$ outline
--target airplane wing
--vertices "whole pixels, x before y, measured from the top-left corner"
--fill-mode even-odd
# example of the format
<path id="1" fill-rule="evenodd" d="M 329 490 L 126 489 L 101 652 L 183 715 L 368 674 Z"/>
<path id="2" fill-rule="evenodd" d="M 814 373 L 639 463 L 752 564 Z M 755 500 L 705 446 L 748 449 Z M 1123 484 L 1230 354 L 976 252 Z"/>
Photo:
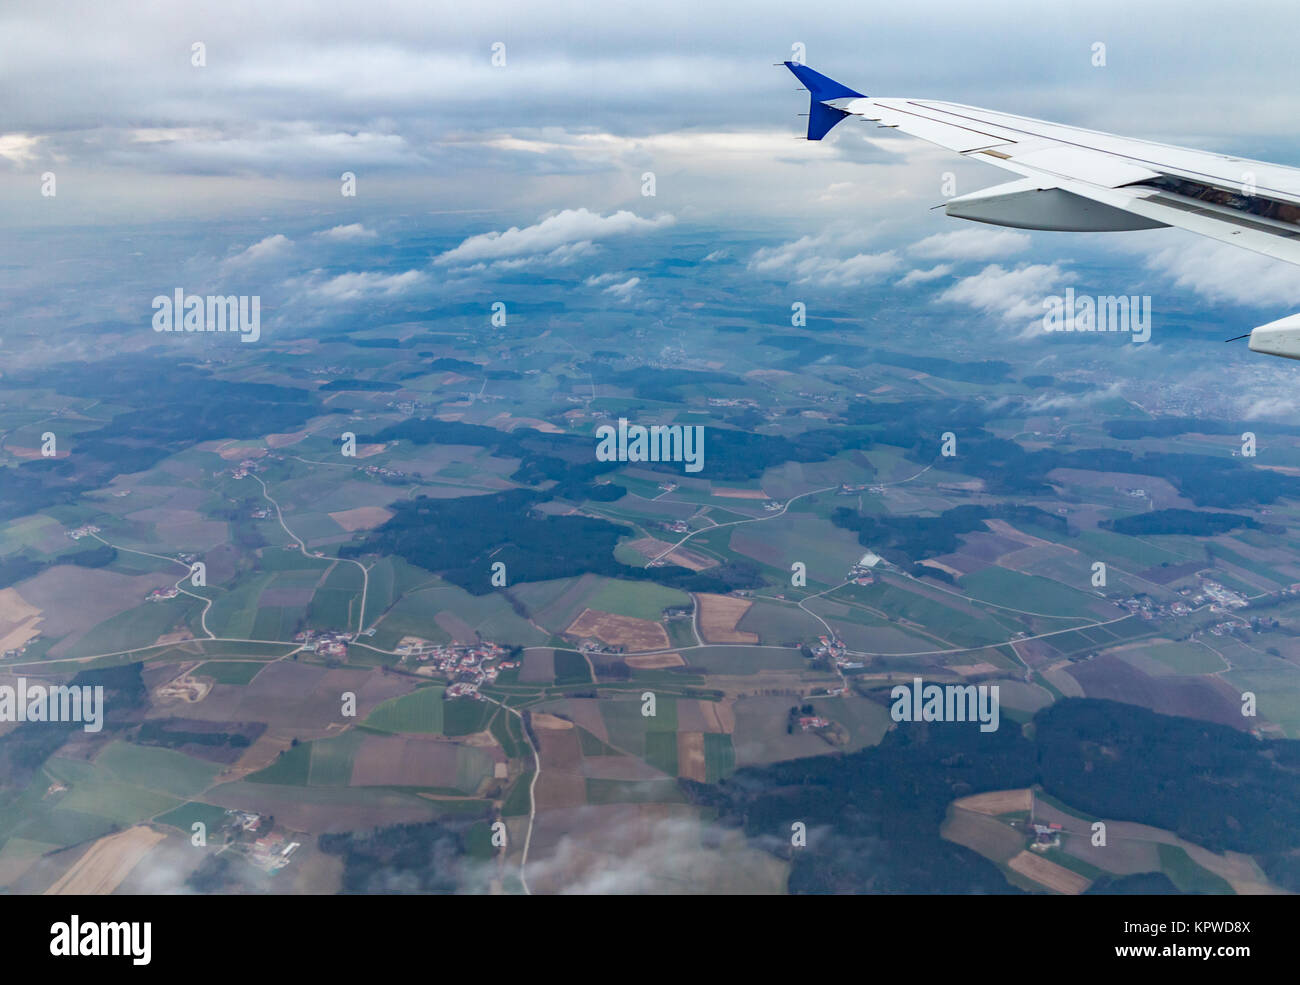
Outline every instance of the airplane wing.
<path id="1" fill-rule="evenodd" d="M 945 209 L 951 216 L 1017 228 L 1080 231 L 1105 231 L 1177 227 L 1300 266 L 1300 169 L 1146 141 L 939 100 L 865 96 L 798 63 L 784 63 L 812 94 L 807 138 L 818 141 L 838 123 L 851 116 L 924 139 L 967 157 L 992 164 L 1022 176 L 1015 181 L 948 200 Z M 1300 359 L 1300 324 L 1284 328 L 1291 340 L 1283 347 L 1277 322 L 1250 345 L 1256 350 Z"/>

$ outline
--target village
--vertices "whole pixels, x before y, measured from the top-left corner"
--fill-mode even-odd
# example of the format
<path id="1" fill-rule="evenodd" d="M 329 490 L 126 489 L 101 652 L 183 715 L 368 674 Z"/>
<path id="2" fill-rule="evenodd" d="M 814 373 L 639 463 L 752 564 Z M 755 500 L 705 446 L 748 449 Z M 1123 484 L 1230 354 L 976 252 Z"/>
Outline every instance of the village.
<path id="1" fill-rule="evenodd" d="M 420 665 L 415 672 L 429 677 L 438 672 L 447 675 L 450 682 L 443 695 L 444 699 L 469 697 L 478 700 L 485 700 L 479 692 L 480 687 L 496 681 L 501 672 L 518 667 L 520 661 L 508 659 L 510 650 L 489 640 L 466 645 L 453 640 L 450 644 L 433 643 L 420 637 L 406 636 L 401 639 L 396 649 L 403 663 Z"/>
<path id="2" fill-rule="evenodd" d="M 1118 600 L 1117 604 L 1143 619 L 1149 621 L 1164 617 L 1177 617 L 1187 615 L 1207 604 L 1211 612 L 1222 613 L 1249 606 L 1250 602 L 1246 596 L 1201 575 L 1198 589 L 1184 588 L 1177 590 L 1181 598 L 1168 604 L 1161 604 L 1146 594 L 1134 595 Z M 1286 594 L 1292 594 L 1293 585 L 1286 590 Z"/>

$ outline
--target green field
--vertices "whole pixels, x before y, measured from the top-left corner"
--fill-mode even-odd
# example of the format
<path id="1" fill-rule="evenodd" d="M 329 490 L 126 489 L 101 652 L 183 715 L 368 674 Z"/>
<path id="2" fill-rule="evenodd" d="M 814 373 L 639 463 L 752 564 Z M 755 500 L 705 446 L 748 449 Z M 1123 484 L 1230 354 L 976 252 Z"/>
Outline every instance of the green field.
<path id="1" fill-rule="evenodd" d="M 210 786 L 220 770 L 220 766 L 171 750 L 116 741 L 109 744 L 96 758 L 94 764 L 97 769 L 107 771 L 122 782 L 150 789 L 181 798 L 189 798 Z"/>
<path id="2" fill-rule="evenodd" d="M 651 732 L 667 732 L 675 739 L 677 727 L 676 701 L 673 697 L 660 694 L 656 698 L 655 716 L 645 717 L 641 714 L 642 704 L 641 700 L 628 700 L 608 699 L 600 702 L 600 707 L 612 745 L 643 758 L 647 753 L 647 734 Z"/>
<path id="3" fill-rule="evenodd" d="M 1163 644 L 1144 648 L 1140 652 L 1173 668 L 1180 674 L 1205 674 L 1227 669 L 1228 664 L 1209 646 L 1191 641 L 1186 642 Z"/>
<path id="4" fill-rule="evenodd" d="M 311 743 L 301 743 L 281 753 L 275 761 L 265 768 L 246 777 L 246 782 L 265 784 L 304 786 L 309 782 L 311 761 Z"/>
<path id="5" fill-rule="evenodd" d="M 606 578 L 600 585 L 585 601 L 586 606 L 594 610 L 653 621 L 659 621 L 664 608 L 675 606 L 690 606 L 690 597 L 684 592 L 642 581 L 632 582 Z"/>
<path id="6" fill-rule="evenodd" d="M 1161 869 L 1181 892 L 1220 895 L 1233 895 L 1234 891 L 1226 880 L 1197 864 L 1181 846 L 1161 843 L 1158 847 Z"/>
<path id="7" fill-rule="evenodd" d="M 184 800 L 165 793 L 124 782 L 111 771 L 86 762 L 53 757 L 45 765 L 46 773 L 68 786 L 68 790 L 59 796 L 55 813 L 62 812 L 104 819 L 112 825 L 126 826 L 170 810 L 180 805 Z M 49 839 L 51 834 L 41 830 L 38 836 Z M 39 816 L 33 812 L 33 819 Z"/>
<path id="8" fill-rule="evenodd" d="M 648 764 L 671 776 L 676 776 L 678 769 L 678 744 L 676 732 L 654 731 L 647 733 L 645 737 L 646 752 L 644 758 Z"/>
<path id="9" fill-rule="evenodd" d="M 482 731 L 486 726 L 493 713 L 497 711 L 497 707 L 489 702 L 476 700 L 471 698 L 459 698 L 443 701 L 443 734 L 450 736 L 463 736 Z"/>
<path id="10" fill-rule="evenodd" d="M 735 769 L 735 753 L 731 736 L 723 733 L 704 733 L 704 746 L 706 770 L 706 783 L 716 783 L 730 775 Z"/>
<path id="11" fill-rule="evenodd" d="M 446 703 L 443 698 L 444 687 L 438 685 L 421 688 L 410 694 L 384 702 L 372 711 L 364 723 L 369 728 L 392 733 L 421 733 L 444 734 Z"/>
<path id="12" fill-rule="evenodd" d="M 260 661 L 208 661 L 195 670 L 195 674 L 213 678 L 219 684 L 248 685 L 256 675 L 267 666 L 266 662 Z"/>
<path id="13" fill-rule="evenodd" d="M 311 749 L 308 782 L 313 785 L 334 786 L 347 786 L 351 778 L 354 757 L 364 739 L 364 734 L 354 729 L 333 738 L 310 742 Z"/>
<path id="14" fill-rule="evenodd" d="M 532 770 L 518 777 L 502 805 L 501 812 L 502 817 L 516 817 L 529 814 L 531 807 L 531 796 L 529 788 L 534 774 Z"/>
<path id="15" fill-rule="evenodd" d="M 227 815 L 225 809 L 198 801 L 190 801 L 155 818 L 157 822 L 170 825 L 179 829 L 188 836 L 193 833 L 193 824 L 198 821 L 205 825 L 207 836 L 210 840 L 224 823 Z"/>
<path id="16" fill-rule="evenodd" d="M 1097 601 L 1096 597 L 1047 578 L 1026 575 L 1000 567 L 989 567 L 962 577 L 959 583 L 962 591 L 971 597 L 1020 610 L 1053 616 L 1077 616 L 1083 618 L 1094 618 L 1093 607 Z"/>
<path id="17" fill-rule="evenodd" d="M 563 650 L 557 650 L 554 655 L 555 677 L 555 683 L 561 686 L 590 683 L 592 679 L 590 670 L 586 659 L 582 654 Z"/>

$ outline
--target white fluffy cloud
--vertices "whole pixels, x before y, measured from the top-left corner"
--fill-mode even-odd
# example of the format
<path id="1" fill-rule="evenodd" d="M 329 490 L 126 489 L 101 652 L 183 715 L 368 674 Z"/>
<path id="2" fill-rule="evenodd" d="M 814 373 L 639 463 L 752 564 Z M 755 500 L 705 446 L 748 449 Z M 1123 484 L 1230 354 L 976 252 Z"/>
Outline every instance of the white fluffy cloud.
<path id="1" fill-rule="evenodd" d="M 932 235 L 912 245 L 908 250 L 912 255 L 929 259 L 972 260 L 987 260 L 1009 256 L 1022 251 L 1030 246 L 1031 238 L 1028 234 L 1005 229 L 968 229 Z"/>
<path id="2" fill-rule="evenodd" d="M 1008 270 L 997 264 L 987 266 L 977 274 L 961 279 L 941 293 L 936 300 L 943 302 L 963 304 L 985 313 L 996 315 L 1008 321 L 1028 319 L 1041 320 L 1044 310 L 1042 304 L 1043 298 L 1054 291 L 1064 273 L 1057 265 L 1033 264 Z"/>
<path id="3" fill-rule="evenodd" d="M 877 280 L 897 269 L 902 263 L 893 251 L 875 253 L 859 252 L 843 255 L 858 247 L 866 236 L 860 231 L 837 227 L 773 247 L 760 248 L 749 260 L 748 270 L 762 275 L 787 278 L 793 282 L 825 287 L 851 287 Z"/>
<path id="4" fill-rule="evenodd" d="M 290 281 L 286 286 L 302 288 L 306 293 L 319 299 L 331 301 L 346 301 L 375 296 L 396 296 L 423 285 L 427 279 L 427 274 L 417 270 L 411 270 L 396 274 L 387 274 L 375 271 L 349 272 L 322 280 Z"/>
<path id="5" fill-rule="evenodd" d="M 612 295 L 621 301 L 628 301 L 633 291 L 640 282 L 640 277 L 631 277 L 628 280 L 605 287 L 603 293 Z"/>
<path id="6" fill-rule="evenodd" d="M 953 268 L 951 264 L 940 264 L 928 269 L 914 269 L 896 282 L 898 287 L 906 287 L 939 279 L 950 274 Z"/>
<path id="7" fill-rule="evenodd" d="M 1036 396 L 1026 404 L 1026 410 L 1033 414 L 1054 413 L 1089 406 L 1107 400 L 1123 396 L 1123 389 L 1117 381 L 1106 386 L 1076 394 L 1066 393 L 1055 393 Z"/>
<path id="8" fill-rule="evenodd" d="M 360 223 L 340 225 L 314 233 L 315 238 L 338 242 L 372 240 L 377 237 L 377 233 L 367 228 Z"/>
<path id="9" fill-rule="evenodd" d="M 240 252 L 226 259 L 222 264 L 226 270 L 253 265 L 264 261 L 282 256 L 292 248 L 292 240 L 282 234 L 273 234 L 249 246 Z"/>
<path id="10" fill-rule="evenodd" d="M 606 216 L 581 208 L 564 210 L 527 227 L 512 227 L 504 231 L 494 231 L 469 237 L 456 247 L 438 256 L 434 262 L 439 265 L 465 265 L 483 261 L 497 261 L 545 255 L 563 257 L 563 251 L 609 237 L 648 232 L 671 225 L 675 219 L 670 215 L 662 215 L 652 219 L 643 218 L 623 209 Z"/>
<path id="11" fill-rule="evenodd" d="M 1213 302 L 1228 302 L 1253 306 L 1300 303 L 1300 273 L 1295 266 L 1215 241 L 1180 237 L 1183 241 L 1160 250 L 1147 259 L 1147 267 L 1172 279 L 1178 288 L 1191 291 Z"/>

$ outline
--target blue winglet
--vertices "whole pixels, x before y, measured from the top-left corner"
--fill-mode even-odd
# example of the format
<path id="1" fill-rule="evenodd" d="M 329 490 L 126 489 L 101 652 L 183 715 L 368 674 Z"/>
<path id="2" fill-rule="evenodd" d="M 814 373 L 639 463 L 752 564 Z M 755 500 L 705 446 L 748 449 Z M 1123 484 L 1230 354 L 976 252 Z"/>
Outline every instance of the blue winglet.
<path id="1" fill-rule="evenodd" d="M 811 93 L 807 140 L 819 140 L 848 114 L 824 104 L 825 100 L 849 97 L 860 97 L 864 95 L 813 70 L 804 65 L 786 60 L 785 65 Z"/>

